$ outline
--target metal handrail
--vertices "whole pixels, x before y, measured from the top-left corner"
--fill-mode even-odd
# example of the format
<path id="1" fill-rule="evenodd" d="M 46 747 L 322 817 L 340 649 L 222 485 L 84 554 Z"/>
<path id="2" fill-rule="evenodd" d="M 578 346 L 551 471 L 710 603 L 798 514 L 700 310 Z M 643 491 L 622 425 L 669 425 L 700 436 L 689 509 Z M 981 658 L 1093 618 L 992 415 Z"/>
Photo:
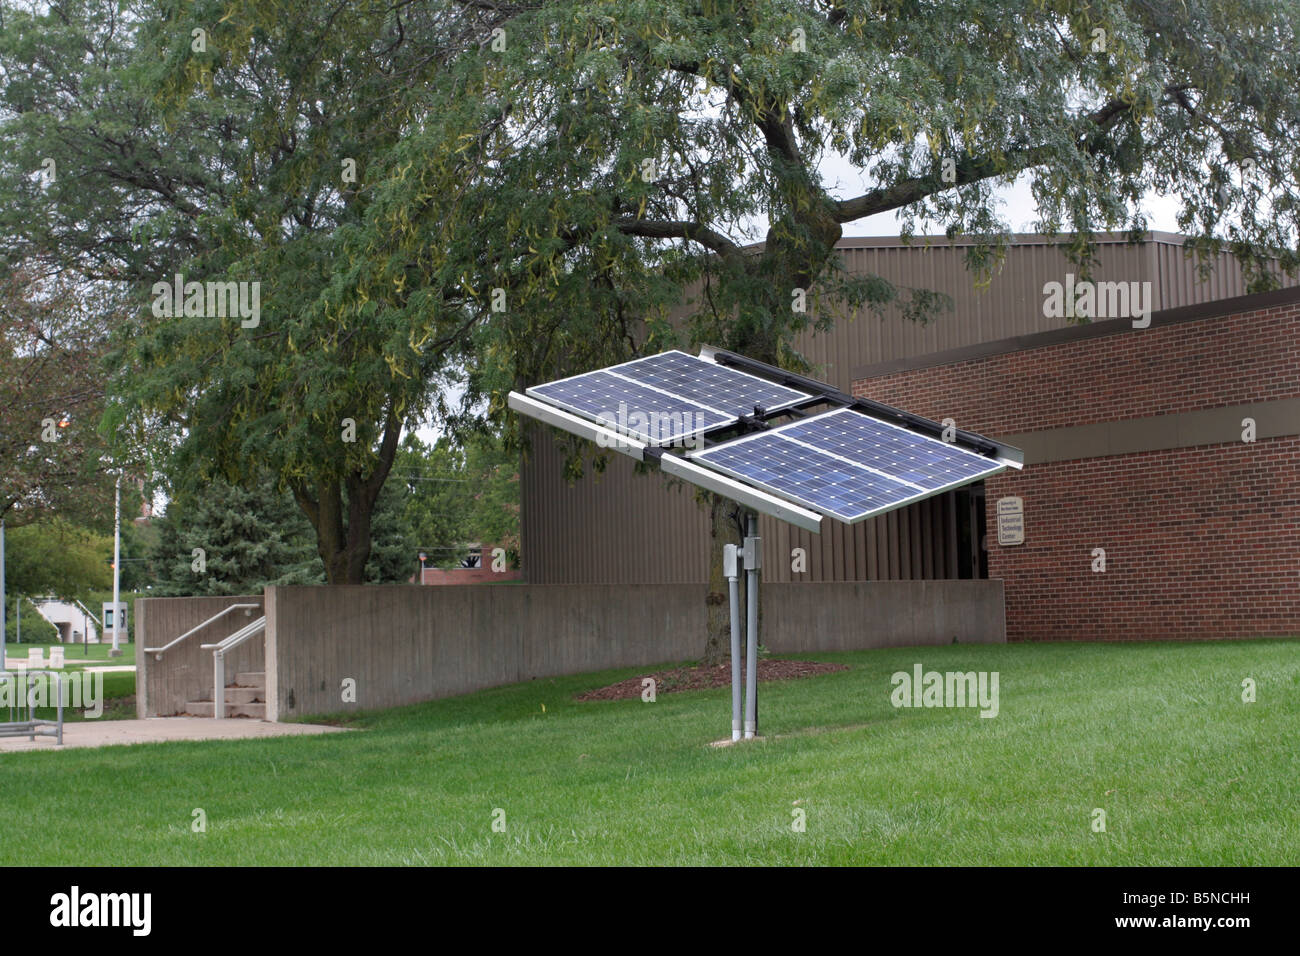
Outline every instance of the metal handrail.
<path id="1" fill-rule="evenodd" d="M 200 645 L 201 650 L 213 650 L 214 681 L 213 714 L 214 719 L 223 719 L 225 706 L 225 656 L 227 652 L 239 646 L 256 635 L 265 631 L 266 617 L 264 616 L 249 624 L 217 643 Z"/>
<path id="2" fill-rule="evenodd" d="M 181 635 L 167 644 L 160 648 L 145 648 L 144 653 L 152 653 L 156 655 L 156 660 L 161 660 L 163 653 L 203 628 L 209 625 L 234 610 L 239 609 L 261 609 L 261 604 L 244 603 L 232 605 Z"/>
<path id="3" fill-rule="evenodd" d="M 79 607 L 87 617 L 87 620 L 94 620 L 97 633 L 97 637 L 102 634 L 101 626 L 102 622 L 98 620 L 94 614 L 84 604 L 80 599 L 74 599 L 73 603 Z M 83 635 L 83 642 L 89 644 L 88 635 L 88 626 L 87 633 Z"/>
<path id="4" fill-rule="evenodd" d="M 254 635 L 265 626 L 265 615 L 228 636 L 219 642 L 199 645 L 202 650 L 218 650 L 223 653 L 228 650 L 243 643 Z"/>

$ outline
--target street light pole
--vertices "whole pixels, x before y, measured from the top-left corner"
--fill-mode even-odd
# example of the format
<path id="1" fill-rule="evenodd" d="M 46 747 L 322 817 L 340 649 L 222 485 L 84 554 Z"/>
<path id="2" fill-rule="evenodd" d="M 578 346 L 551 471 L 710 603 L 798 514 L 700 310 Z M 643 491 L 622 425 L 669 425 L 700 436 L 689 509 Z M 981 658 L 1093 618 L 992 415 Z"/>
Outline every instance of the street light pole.
<path id="1" fill-rule="evenodd" d="M 114 559 L 113 594 L 113 610 L 112 614 L 113 628 L 113 642 L 110 654 L 111 658 L 121 656 L 122 652 L 119 645 L 119 637 L 121 629 L 120 588 L 120 494 L 121 474 L 119 470 L 115 487 Z"/>
<path id="2" fill-rule="evenodd" d="M 0 674 L 6 673 L 5 652 L 5 608 L 6 604 L 5 561 L 5 523 L 3 517 L 0 517 Z"/>

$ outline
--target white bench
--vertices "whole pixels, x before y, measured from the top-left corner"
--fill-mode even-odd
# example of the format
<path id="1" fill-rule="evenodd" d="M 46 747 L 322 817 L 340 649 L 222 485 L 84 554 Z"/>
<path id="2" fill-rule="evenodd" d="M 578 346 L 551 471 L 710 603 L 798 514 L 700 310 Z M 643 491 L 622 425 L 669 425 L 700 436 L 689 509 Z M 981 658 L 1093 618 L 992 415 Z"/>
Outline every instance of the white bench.
<path id="1" fill-rule="evenodd" d="M 28 669 L 33 669 L 45 667 L 44 648 L 38 647 L 34 647 L 29 649 L 27 665 Z"/>
<path id="2" fill-rule="evenodd" d="M 64 652 L 64 648 L 60 646 L 50 648 L 49 667 L 53 669 L 63 669 L 65 664 Z"/>

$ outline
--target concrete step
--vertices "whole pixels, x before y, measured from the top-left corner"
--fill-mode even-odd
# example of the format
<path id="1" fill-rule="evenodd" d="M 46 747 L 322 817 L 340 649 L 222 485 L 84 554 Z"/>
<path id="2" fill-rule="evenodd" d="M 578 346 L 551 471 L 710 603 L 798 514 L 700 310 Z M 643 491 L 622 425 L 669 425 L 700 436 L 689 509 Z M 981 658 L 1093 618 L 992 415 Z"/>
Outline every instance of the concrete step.
<path id="1" fill-rule="evenodd" d="M 225 717 L 243 717 L 261 719 L 265 719 L 266 707 L 264 702 L 227 703 L 225 710 Z M 213 701 L 189 701 L 186 706 L 186 713 L 195 717 L 205 717 L 210 718 L 214 716 Z"/>
<path id="2" fill-rule="evenodd" d="M 226 686 L 225 691 L 225 701 L 229 704 L 245 704 L 255 702 L 264 701 L 264 689 L 256 687 Z"/>
<path id="3" fill-rule="evenodd" d="M 242 687 L 253 687 L 265 689 L 265 671 L 259 672 L 240 672 L 235 675 L 235 685 Z"/>

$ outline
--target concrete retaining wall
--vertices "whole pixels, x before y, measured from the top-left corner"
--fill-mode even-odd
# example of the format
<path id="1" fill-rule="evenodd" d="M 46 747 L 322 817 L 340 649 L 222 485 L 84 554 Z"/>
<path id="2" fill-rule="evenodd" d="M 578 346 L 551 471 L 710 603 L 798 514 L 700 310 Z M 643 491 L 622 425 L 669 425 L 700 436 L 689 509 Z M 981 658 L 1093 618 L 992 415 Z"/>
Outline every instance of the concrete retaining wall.
<path id="1" fill-rule="evenodd" d="M 801 653 L 854 650 L 885 647 L 965 643 L 1005 643 L 1005 620 L 1001 580 L 919 580 L 915 581 L 887 581 L 776 583 L 761 585 L 761 643 L 775 653 Z"/>
<path id="2" fill-rule="evenodd" d="M 388 586 L 267 588 L 268 629 L 267 652 L 268 719 L 401 705 L 534 678 L 687 658 L 699 653 L 705 586 L 567 586 L 487 585 L 424 587 Z M 344 678 L 356 680 L 357 703 L 343 704 L 340 689 Z"/>
<path id="3" fill-rule="evenodd" d="M 266 590 L 268 719 L 395 706 L 536 678 L 690 659 L 699 656 L 705 637 L 705 587 L 684 585 L 386 586 L 271 588 Z M 775 652 L 809 652 L 907 645 L 1005 641 L 1001 581 L 939 580 L 765 585 L 763 589 L 763 644 Z M 356 703 L 342 701 L 342 684 L 348 678 L 355 680 Z"/>

